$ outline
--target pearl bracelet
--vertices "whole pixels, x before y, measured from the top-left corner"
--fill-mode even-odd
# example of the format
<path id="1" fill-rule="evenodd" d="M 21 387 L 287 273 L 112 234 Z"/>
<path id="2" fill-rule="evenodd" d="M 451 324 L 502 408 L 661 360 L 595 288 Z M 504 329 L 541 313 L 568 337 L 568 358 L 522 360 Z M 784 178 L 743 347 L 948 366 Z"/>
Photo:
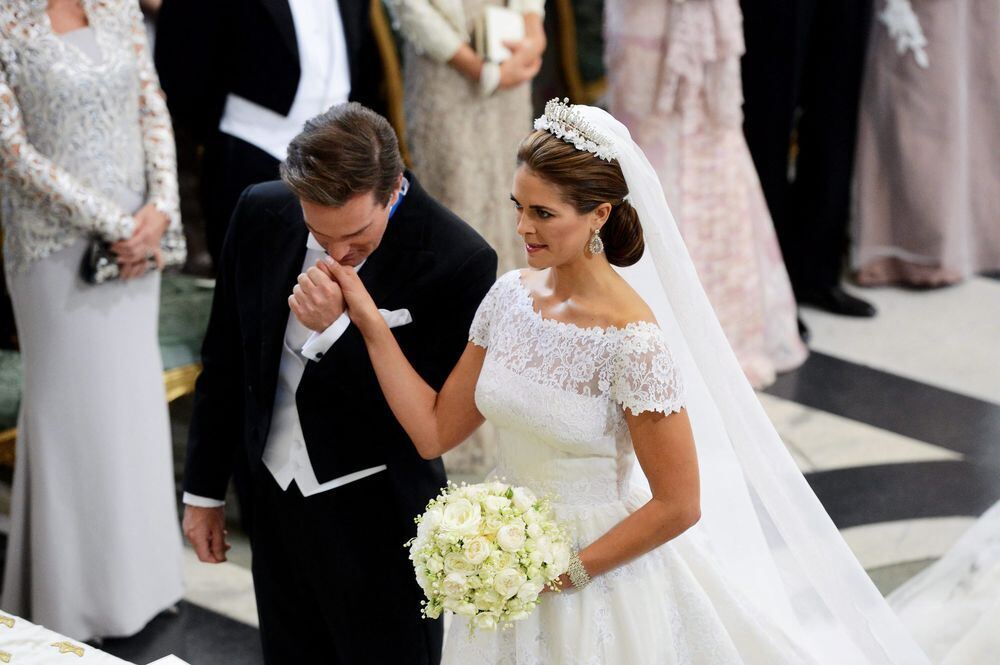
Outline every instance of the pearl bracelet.
<path id="1" fill-rule="evenodd" d="M 591 579 L 579 556 L 579 552 L 575 550 L 571 553 L 567 573 L 573 585 L 578 589 L 582 589 L 591 583 Z"/>

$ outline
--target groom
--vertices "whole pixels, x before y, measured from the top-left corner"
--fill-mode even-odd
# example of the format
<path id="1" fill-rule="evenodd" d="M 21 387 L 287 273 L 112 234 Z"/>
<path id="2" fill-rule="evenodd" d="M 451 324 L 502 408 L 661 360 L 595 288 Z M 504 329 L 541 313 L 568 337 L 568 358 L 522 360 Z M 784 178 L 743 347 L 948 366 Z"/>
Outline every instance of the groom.
<path id="1" fill-rule="evenodd" d="M 184 531 L 202 562 L 224 562 L 226 549 L 222 502 L 236 454 L 248 457 L 257 508 L 252 529 L 253 575 L 265 661 L 270 665 L 437 664 L 441 655 L 442 625 L 420 617 L 421 594 L 403 544 L 416 533 L 413 519 L 446 482 L 441 460 L 422 460 L 383 398 L 361 335 L 347 317 L 339 287 L 317 265 L 326 255 L 356 269 L 383 312 L 408 358 L 428 382 L 439 390 L 464 349 L 475 310 L 495 279 L 497 255 L 471 228 L 429 196 L 403 166 L 394 132 L 385 119 L 357 103 L 345 103 L 311 120 L 289 146 L 280 181 L 247 188 L 236 207 L 223 250 L 210 322 L 203 350 L 203 371 L 197 386 L 186 460 Z"/>

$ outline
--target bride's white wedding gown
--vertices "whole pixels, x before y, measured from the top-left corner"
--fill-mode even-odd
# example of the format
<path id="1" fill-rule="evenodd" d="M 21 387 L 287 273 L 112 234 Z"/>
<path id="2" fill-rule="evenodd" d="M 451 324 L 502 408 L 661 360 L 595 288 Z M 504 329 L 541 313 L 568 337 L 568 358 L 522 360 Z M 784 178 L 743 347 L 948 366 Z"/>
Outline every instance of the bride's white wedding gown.
<path id="1" fill-rule="evenodd" d="M 946 665 L 987 665 L 1000 662 L 1000 530 L 1000 503 L 997 503 L 978 520 L 941 559 L 892 593 L 887 600 L 935 664 Z"/>
<path id="2" fill-rule="evenodd" d="M 633 474 L 640 474 L 623 410 L 675 412 L 684 407 L 684 391 L 661 329 L 653 323 L 633 323 L 624 328 L 584 328 L 540 317 L 516 270 L 501 277 L 486 297 L 474 321 L 469 339 L 488 350 L 476 391 L 476 405 L 500 432 L 496 475 L 541 494 L 554 494 L 557 516 L 569 526 L 580 549 L 593 542 L 651 498 L 644 482 L 634 482 Z M 465 618 L 455 617 L 446 642 L 443 662 L 447 665 L 721 665 L 738 663 L 802 665 L 811 661 L 778 626 L 763 623 L 749 601 L 736 596 L 709 555 L 699 544 L 696 529 L 599 578 L 585 589 L 546 594 L 534 614 L 505 631 L 469 633 Z"/>

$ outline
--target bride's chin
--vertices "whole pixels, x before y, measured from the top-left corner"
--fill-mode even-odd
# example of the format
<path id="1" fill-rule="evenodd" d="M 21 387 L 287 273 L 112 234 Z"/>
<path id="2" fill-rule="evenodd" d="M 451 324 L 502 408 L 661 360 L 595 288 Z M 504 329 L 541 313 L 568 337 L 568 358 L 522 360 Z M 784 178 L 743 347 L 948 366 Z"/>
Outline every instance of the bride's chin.
<path id="1" fill-rule="evenodd" d="M 550 267 L 548 263 L 545 259 L 540 256 L 527 253 L 527 263 L 530 268 L 541 270 Z"/>

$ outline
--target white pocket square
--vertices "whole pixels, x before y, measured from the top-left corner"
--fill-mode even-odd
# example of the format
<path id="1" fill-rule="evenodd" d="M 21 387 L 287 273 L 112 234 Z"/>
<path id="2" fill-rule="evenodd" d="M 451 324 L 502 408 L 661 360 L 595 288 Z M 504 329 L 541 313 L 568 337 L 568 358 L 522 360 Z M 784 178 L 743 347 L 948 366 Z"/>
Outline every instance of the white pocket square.
<path id="1" fill-rule="evenodd" d="M 404 308 L 391 311 L 384 309 L 379 310 L 387 324 L 391 328 L 402 326 L 411 323 L 413 320 L 410 311 L 407 309 Z"/>

